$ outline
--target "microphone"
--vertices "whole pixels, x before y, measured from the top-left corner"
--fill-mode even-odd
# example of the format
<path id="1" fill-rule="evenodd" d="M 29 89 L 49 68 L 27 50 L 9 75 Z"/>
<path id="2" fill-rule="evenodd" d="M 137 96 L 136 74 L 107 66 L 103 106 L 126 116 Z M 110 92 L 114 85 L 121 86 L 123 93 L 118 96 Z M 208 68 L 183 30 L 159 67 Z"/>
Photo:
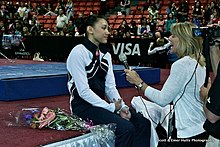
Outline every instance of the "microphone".
<path id="1" fill-rule="evenodd" d="M 124 64 L 125 69 L 130 69 L 130 68 L 127 62 L 127 58 L 125 54 L 123 53 L 122 52 L 119 56 L 119 60 Z"/>

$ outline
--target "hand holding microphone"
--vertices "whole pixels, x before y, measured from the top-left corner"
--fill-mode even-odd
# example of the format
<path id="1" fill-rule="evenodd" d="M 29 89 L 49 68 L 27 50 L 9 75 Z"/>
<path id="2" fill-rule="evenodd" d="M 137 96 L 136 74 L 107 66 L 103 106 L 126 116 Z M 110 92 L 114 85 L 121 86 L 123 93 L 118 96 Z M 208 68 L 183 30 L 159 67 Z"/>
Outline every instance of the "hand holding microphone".
<path id="1" fill-rule="evenodd" d="M 132 70 L 125 69 L 124 72 L 125 70 L 126 76 L 126 80 L 130 82 L 132 84 L 136 85 L 137 87 L 140 83 L 144 82 L 143 81 L 140 77 L 136 71 Z"/>
<path id="2" fill-rule="evenodd" d="M 143 82 L 143 81 L 140 77 L 136 71 L 130 69 L 130 68 L 127 62 L 127 58 L 125 54 L 123 53 L 119 55 L 119 60 L 124 64 L 125 70 L 124 70 L 126 74 L 126 80 L 132 84 L 133 84 L 139 87 L 138 85 L 141 85 L 139 84 Z"/>

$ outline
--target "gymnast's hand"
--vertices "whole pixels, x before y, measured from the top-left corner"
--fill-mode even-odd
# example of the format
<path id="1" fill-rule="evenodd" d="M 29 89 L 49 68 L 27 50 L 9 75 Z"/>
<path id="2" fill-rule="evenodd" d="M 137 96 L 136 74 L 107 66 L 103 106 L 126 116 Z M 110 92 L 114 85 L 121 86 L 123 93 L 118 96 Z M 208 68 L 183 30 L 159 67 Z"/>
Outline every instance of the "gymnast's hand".
<path id="1" fill-rule="evenodd" d="M 115 110 L 116 112 L 120 110 L 122 106 L 122 99 L 115 100 L 117 99 L 113 98 L 113 102 L 115 103 Z"/>
<path id="2" fill-rule="evenodd" d="M 121 117 L 129 121 L 131 117 L 131 114 L 128 107 L 126 106 L 122 108 L 119 113 Z"/>

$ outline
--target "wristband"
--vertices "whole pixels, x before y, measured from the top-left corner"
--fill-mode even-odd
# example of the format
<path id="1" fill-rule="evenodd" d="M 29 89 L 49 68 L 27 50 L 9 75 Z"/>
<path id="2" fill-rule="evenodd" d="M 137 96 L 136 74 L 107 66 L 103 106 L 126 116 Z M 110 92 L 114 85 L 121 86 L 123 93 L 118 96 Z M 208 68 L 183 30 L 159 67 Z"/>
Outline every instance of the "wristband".
<path id="1" fill-rule="evenodd" d="M 116 113 L 119 114 L 121 110 L 125 107 L 129 108 L 127 107 L 129 106 L 124 105 L 126 106 L 120 108 Z"/>

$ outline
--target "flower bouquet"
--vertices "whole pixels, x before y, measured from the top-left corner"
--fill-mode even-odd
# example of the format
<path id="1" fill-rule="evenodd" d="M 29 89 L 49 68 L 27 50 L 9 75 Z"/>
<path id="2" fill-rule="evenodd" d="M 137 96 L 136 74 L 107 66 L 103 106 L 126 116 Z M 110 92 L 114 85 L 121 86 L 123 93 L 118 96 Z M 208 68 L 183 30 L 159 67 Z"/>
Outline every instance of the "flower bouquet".
<path id="1" fill-rule="evenodd" d="M 44 107 L 41 111 L 39 108 L 24 108 L 22 109 L 23 113 L 22 114 L 25 119 L 26 124 L 29 125 L 30 125 L 31 128 L 36 128 L 41 129 L 46 127 L 57 130 L 71 130 L 84 131 L 88 131 L 92 126 L 92 121 L 89 121 L 87 122 L 75 115 L 71 115 L 65 112 L 59 108 L 55 109 L 49 109 L 48 107 Z"/>
<path id="2" fill-rule="evenodd" d="M 37 129 L 48 128 L 58 130 L 64 130 L 62 131 L 69 130 L 80 131 L 85 132 L 89 132 L 93 133 L 96 137 L 97 141 L 98 142 L 104 146 L 114 146 L 114 144 L 116 124 L 112 123 L 111 124 L 93 125 L 92 121 L 87 121 L 83 120 L 79 117 L 78 116 L 69 114 L 63 110 L 59 108 L 55 109 L 50 109 L 47 107 L 42 108 L 44 109 L 36 108 L 22 108 L 22 110 L 15 113 L 11 113 L 10 115 L 14 118 L 15 118 L 15 123 L 9 123 L 8 126 L 29 126 L 32 128 Z"/>

